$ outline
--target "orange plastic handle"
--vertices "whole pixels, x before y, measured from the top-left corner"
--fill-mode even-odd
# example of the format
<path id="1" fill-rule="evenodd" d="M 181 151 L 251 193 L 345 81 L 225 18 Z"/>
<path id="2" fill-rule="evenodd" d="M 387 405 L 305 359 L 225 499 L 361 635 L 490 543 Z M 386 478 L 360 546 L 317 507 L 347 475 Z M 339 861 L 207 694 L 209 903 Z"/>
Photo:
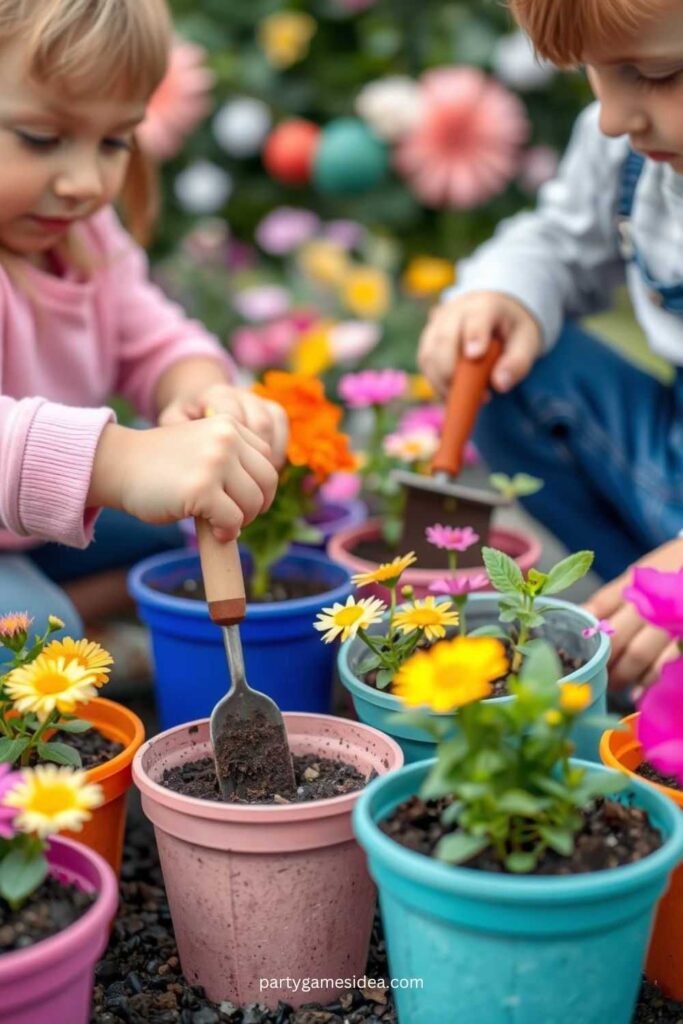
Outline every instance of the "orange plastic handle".
<path id="1" fill-rule="evenodd" d="M 439 448 L 432 461 L 431 468 L 432 473 L 443 472 L 455 477 L 462 468 L 465 446 L 471 434 L 486 389 L 489 383 L 492 370 L 502 350 L 502 342 L 494 337 L 483 357 L 472 359 L 461 355 L 458 360 L 447 398 L 445 420 Z"/>

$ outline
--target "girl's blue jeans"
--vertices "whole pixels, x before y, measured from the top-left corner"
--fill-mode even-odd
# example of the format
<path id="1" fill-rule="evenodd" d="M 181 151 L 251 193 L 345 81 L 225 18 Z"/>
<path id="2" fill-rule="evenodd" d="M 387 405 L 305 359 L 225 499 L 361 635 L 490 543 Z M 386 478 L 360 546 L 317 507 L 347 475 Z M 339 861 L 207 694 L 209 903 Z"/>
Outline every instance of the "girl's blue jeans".
<path id="1" fill-rule="evenodd" d="M 508 395 L 497 394 L 481 409 L 474 440 L 491 470 L 511 474 L 525 472 L 544 479 L 544 489 L 522 501 L 531 514 L 549 528 L 570 551 L 588 548 L 596 551 L 595 570 L 606 580 L 614 578 L 645 553 L 676 537 L 683 528 L 683 368 L 678 368 L 673 384 L 666 385 L 625 360 L 619 353 L 573 323 L 567 323 L 555 348 L 537 362 L 530 375 Z"/>
<path id="2" fill-rule="evenodd" d="M 51 542 L 22 553 L 0 552 L 0 615 L 10 611 L 26 611 L 34 620 L 34 631 L 41 632 L 46 628 L 48 615 L 56 615 L 65 622 L 65 634 L 77 638 L 83 636 L 83 624 L 78 613 L 60 585 L 88 576 L 119 568 L 125 568 L 150 555 L 181 546 L 184 540 L 178 526 L 150 526 L 122 512 L 104 509 L 97 520 L 94 540 L 86 550 L 79 550 Z"/>

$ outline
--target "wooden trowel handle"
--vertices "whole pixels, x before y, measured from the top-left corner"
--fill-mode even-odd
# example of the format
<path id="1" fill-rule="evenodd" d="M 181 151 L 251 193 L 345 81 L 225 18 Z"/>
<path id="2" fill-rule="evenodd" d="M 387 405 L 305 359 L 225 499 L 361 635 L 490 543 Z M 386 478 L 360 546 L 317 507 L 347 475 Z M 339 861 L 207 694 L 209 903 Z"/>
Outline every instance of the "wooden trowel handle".
<path id="1" fill-rule="evenodd" d="M 447 398 L 445 420 L 439 448 L 432 461 L 431 469 L 432 473 L 443 472 L 455 477 L 462 468 L 464 450 L 471 433 L 489 381 L 492 369 L 501 352 L 502 344 L 499 339 L 493 338 L 484 356 L 477 359 L 472 359 L 461 355 L 458 360 Z"/>
<path id="2" fill-rule="evenodd" d="M 243 620 L 246 613 L 246 603 L 244 583 L 237 540 L 223 543 L 216 539 L 208 522 L 202 519 L 196 518 L 195 523 L 203 577 L 207 600 L 212 621 L 223 626 L 233 625 Z"/>

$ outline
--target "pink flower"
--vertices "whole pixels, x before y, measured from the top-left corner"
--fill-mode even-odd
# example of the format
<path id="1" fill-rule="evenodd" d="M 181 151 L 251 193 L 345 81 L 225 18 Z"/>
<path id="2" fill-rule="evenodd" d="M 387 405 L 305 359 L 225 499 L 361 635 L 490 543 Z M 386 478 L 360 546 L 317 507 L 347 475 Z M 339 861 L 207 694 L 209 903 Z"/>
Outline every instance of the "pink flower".
<path id="1" fill-rule="evenodd" d="M 358 222 L 346 219 L 338 219 L 326 223 L 323 233 L 324 237 L 340 246 L 344 249 L 349 250 L 353 249 L 361 245 L 367 234 L 366 228 Z"/>
<path id="2" fill-rule="evenodd" d="M 425 429 L 432 430 L 439 435 L 444 427 L 445 413 L 444 407 L 439 405 L 422 405 L 407 410 L 401 418 L 399 424 L 399 431 L 406 432 Z"/>
<path id="3" fill-rule="evenodd" d="M 202 265 L 217 263 L 225 264 L 228 258 L 230 240 L 228 227 L 226 222 L 219 218 L 206 218 L 185 236 L 182 242 L 182 250 L 191 260 Z"/>
<path id="4" fill-rule="evenodd" d="M 428 71 L 421 79 L 423 113 L 416 127 L 399 141 L 396 152 L 396 166 L 425 205 L 435 207 L 470 208 L 481 204 L 501 192 L 514 177 L 519 167 L 521 147 L 528 135 L 529 127 L 523 106 L 517 97 L 478 69 L 466 67 L 443 67 Z"/>
<path id="5" fill-rule="evenodd" d="M 683 783 L 683 656 L 664 664 L 658 681 L 647 689 L 639 704 L 640 715 L 637 726 L 637 734 L 648 761 L 663 774 L 672 774 Z"/>
<path id="6" fill-rule="evenodd" d="M 367 407 L 373 405 L 384 405 L 405 395 L 408 385 L 408 376 L 404 371 L 387 370 L 368 370 L 353 374 L 347 374 L 341 378 L 338 388 L 339 395 L 344 399 L 349 406 L 356 408 Z"/>
<path id="7" fill-rule="evenodd" d="M 27 633 L 33 621 L 33 619 L 23 612 L 11 612 L 0 617 L 0 642 L 4 639 L 12 639 L 22 633 Z"/>
<path id="8" fill-rule="evenodd" d="M 332 474 L 320 489 L 320 493 L 323 500 L 331 502 L 342 501 L 347 501 L 356 498 L 360 492 L 361 484 L 360 477 L 356 473 L 337 472 Z"/>
<path id="9" fill-rule="evenodd" d="M 479 465 L 480 461 L 481 461 L 479 453 L 473 442 L 468 441 L 465 446 L 463 458 L 464 464 L 468 466 L 474 466 Z"/>
<path id="10" fill-rule="evenodd" d="M 429 590 L 435 593 L 452 596 L 461 596 L 473 591 L 485 588 L 489 583 L 489 578 L 485 572 L 478 572 L 471 575 L 460 575 L 450 578 L 439 579 L 430 584 Z"/>
<path id="11" fill-rule="evenodd" d="M 287 290 L 277 285 L 257 285 L 245 289 L 233 295 L 232 302 L 235 309 L 243 318 L 252 322 L 260 322 L 283 316 L 290 307 L 290 296 Z"/>
<path id="12" fill-rule="evenodd" d="M 144 150 L 157 160 L 166 160 L 176 155 L 180 150 L 184 141 L 212 109 L 211 93 L 214 83 L 214 75 L 204 64 L 205 50 L 196 44 L 178 39 L 173 46 L 166 75 L 148 103 L 145 120 L 136 131 L 136 137 Z"/>
<path id="13" fill-rule="evenodd" d="M 361 359 L 374 349 L 379 342 L 381 335 L 381 329 L 379 324 L 373 321 L 344 321 L 335 325 L 330 332 L 330 346 L 335 363 L 350 363 Z"/>
<path id="14" fill-rule="evenodd" d="M 272 255 L 283 255 L 292 251 L 315 235 L 320 225 L 320 220 L 316 214 L 308 210 L 284 206 L 271 211 L 257 226 L 255 236 L 258 243 L 263 250 Z"/>
<path id="15" fill-rule="evenodd" d="M 0 838 L 5 839 L 10 839 L 14 836 L 13 821 L 17 813 L 16 808 L 7 807 L 3 805 L 3 800 L 6 795 L 20 780 L 21 776 L 21 772 L 12 772 L 10 764 L 0 763 Z"/>
<path id="16" fill-rule="evenodd" d="M 295 324 L 290 318 L 275 321 L 263 327 L 244 327 L 236 329 L 231 335 L 231 349 L 236 360 L 241 366 L 257 371 L 269 368 L 284 366 L 299 333 Z"/>
<path id="17" fill-rule="evenodd" d="M 582 630 L 582 636 L 587 639 L 593 637 L 599 633 L 603 633 L 607 636 L 613 636 L 615 633 L 615 629 L 608 620 L 602 619 L 594 626 L 587 627 Z"/>
<path id="18" fill-rule="evenodd" d="M 425 534 L 428 542 L 441 549 L 463 552 L 467 550 L 479 540 L 479 535 L 470 527 L 459 528 L 436 524 L 426 528 Z"/>
<path id="19" fill-rule="evenodd" d="M 634 568 L 632 584 L 625 588 L 623 594 L 625 598 L 633 603 L 641 616 L 654 625 L 666 631 L 674 638 L 683 637 L 683 569 L 672 573 L 663 572 L 651 567 Z"/>

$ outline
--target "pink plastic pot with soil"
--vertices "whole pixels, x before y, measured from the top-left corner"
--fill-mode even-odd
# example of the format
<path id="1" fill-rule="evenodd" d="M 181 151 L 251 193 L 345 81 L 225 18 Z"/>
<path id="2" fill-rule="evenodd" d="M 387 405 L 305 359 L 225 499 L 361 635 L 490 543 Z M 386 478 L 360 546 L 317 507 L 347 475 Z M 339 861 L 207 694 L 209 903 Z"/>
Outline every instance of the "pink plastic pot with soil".
<path id="1" fill-rule="evenodd" d="M 383 562 L 391 561 L 398 552 L 390 548 L 381 538 L 381 519 L 372 519 L 363 525 L 339 532 L 329 543 L 328 556 L 353 574 L 373 571 Z M 537 564 L 543 550 L 538 539 L 524 532 L 500 527 L 491 527 L 486 543 L 513 558 L 524 573 Z M 417 598 L 428 596 L 430 583 L 451 575 L 443 564 L 443 568 L 423 569 L 411 567 L 404 571 L 401 577 L 402 585 L 411 585 Z M 371 584 L 364 587 L 363 596 L 375 596 L 383 600 L 386 596 L 386 590 L 378 584 Z M 457 569 L 458 576 L 472 576 L 481 574 L 483 565 L 472 565 Z"/>
<path id="2" fill-rule="evenodd" d="M 134 780 L 141 792 L 143 810 L 154 826 L 183 972 L 190 983 L 203 985 L 210 999 L 241 1004 L 259 1001 L 274 1008 L 281 999 L 297 1007 L 311 999 L 332 1000 L 339 991 L 334 981 L 364 974 L 376 895 L 362 853 L 352 835 L 351 814 L 360 790 L 310 802 L 259 804 L 224 803 L 185 795 L 160 784 L 165 772 L 211 756 L 208 721 L 204 720 L 171 729 L 149 740 L 137 753 L 133 767 Z M 284 714 L 292 754 L 339 760 L 357 768 L 365 779 L 386 773 L 402 765 L 403 755 L 396 742 L 369 726 L 329 716 L 298 713 Z M 316 992 L 304 991 L 303 979 L 311 979 Z"/>

